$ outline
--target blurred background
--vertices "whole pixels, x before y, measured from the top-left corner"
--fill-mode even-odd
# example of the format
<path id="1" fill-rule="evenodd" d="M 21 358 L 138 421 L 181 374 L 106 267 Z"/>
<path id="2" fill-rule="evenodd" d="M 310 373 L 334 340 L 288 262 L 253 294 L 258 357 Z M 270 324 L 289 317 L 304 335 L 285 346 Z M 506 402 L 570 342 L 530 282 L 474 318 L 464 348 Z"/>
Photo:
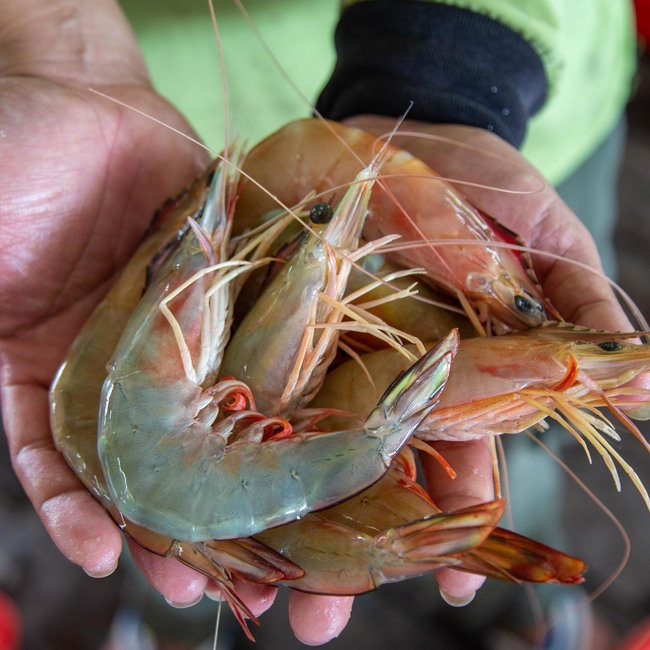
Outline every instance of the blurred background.
<path id="1" fill-rule="evenodd" d="M 147 591 L 123 565 L 114 575 L 100 580 L 92 579 L 59 555 L 38 520 L 11 469 L 4 434 L 0 442 L 0 650 L 11 648 L 7 634 L 16 615 L 22 628 L 22 648 L 29 650 L 107 650 L 108 631 L 119 610 L 120 624 L 114 632 L 114 647 L 148 650 L 147 639 L 138 632 L 139 615 L 165 619 L 171 629 L 194 628 L 197 645 L 216 616 L 216 604 L 208 602 L 184 614 L 171 611 L 160 597 Z M 442 604 L 434 582 L 430 577 L 382 588 L 378 594 L 357 598 L 350 626 L 327 647 L 335 650 L 368 647 L 385 650 L 397 647 L 476 650 L 522 650 L 531 646 L 507 634 L 507 622 L 513 600 L 529 608 L 527 590 L 509 586 L 507 594 L 499 588 L 481 590 L 472 605 L 457 611 Z M 613 584 L 593 602 L 592 613 L 601 632 L 598 641 L 604 650 L 622 648 L 622 640 L 650 614 L 650 573 L 647 562 L 650 516 L 633 487 L 625 480 L 622 494 L 616 493 L 610 476 L 597 457 L 592 468 L 585 461 L 583 452 L 575 445 L 568 449 L 564 459 L 615 514 L 631 539 L 632 549 L 628 563 Z M 647 53 L 640 58 L 638 88 L 629 106 L 627 146 L 620 177 L 620 216 L 615 238 L 619 267 L 619 281 L 646 316 L 650 317 L 650 117 L 650 57 Z M 585 558 L 591 567 L 586 586 L 586 594 L 598 587 L 617 567 L 625 551 L 624 541 L 608 518 L 578 486 L 568 481 L 564 504 L 550 504 L 563 510 L 569 552 Z M 285 593 L 281 593 L 273 609 L 262 617 L 255 646 L 243 639 L 229 612 L 224 611 L 220 649 L 227 650 L 250 648 L 302 648 L 288 628 Z M 624 455 L 646 484 L 650 484 L 648 456 L 638 443 L 625 446 Z M 188 647 L 179 642 L 166 645 L 168 649 Z M 486 624 L 488 631 L 475 634 L 476 629 Z M 650 428 L 642 428 L 648 437 Z"/>

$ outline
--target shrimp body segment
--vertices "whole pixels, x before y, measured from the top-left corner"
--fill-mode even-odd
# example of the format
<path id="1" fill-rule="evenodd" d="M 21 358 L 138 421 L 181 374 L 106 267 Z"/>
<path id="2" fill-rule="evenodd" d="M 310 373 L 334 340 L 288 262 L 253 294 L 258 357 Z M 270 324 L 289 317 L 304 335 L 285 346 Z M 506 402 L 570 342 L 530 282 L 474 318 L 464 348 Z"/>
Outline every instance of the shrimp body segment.
<path id="1" fill-rule="evenodd" d="M 509 531 L 495 528 L 503 512 L 504 502 L 499 500 L 450 513 L 442 513 L 416 481 L 415 462 L 409 449 L 403 449 L 396 458 L 388 472 L 373 486 L 341 504 L 317 513 L 308 514 L 301 520 L 262 532 L 254 538 L 304 569 L 304 574 L 291 580 L 281 579 L 279 584 L 306 592 L 335 595 L 354 595 L 375 589 L 383 584 L 406 579 L 448 566 L 504 580 L 574 584 L 581 582 L 585 564 L 579 560 Z M 255 580 L 254 572 L 241 577 Z M 209 554 L 212 545 L 208 543 L 205 550 Z"/>

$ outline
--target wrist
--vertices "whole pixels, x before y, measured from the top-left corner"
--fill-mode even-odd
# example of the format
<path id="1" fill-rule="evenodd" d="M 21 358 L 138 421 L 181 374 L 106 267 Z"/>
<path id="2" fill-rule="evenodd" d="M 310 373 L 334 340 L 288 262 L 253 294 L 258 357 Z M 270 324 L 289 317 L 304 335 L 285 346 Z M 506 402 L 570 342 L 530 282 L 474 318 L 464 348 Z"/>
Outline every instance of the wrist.
<path id="1" fill-rule="evenodd" d="M 148 83 L 147 72 L 131 29 L 116 0 L 50 0 L 45 4 L 38 0 L 3 0 L 3 28 L 0 32 L 0 76 L 33 76 L 71 83 L 87 84 Z"/>

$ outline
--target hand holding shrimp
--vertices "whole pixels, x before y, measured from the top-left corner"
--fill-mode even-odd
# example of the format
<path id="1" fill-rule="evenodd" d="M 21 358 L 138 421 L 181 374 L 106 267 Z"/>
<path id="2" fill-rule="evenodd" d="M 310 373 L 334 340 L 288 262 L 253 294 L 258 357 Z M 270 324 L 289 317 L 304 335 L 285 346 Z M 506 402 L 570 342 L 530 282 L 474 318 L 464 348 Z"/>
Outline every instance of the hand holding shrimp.
<path id="1" fill-rule="evenodd" d="M 596 248 L 587 230 L 547 183 L 540 184 L 540 176 L 518 151 L 493 134 L 481 129 L 458 125 L 435 125 L 406 120 L 402 128 L 425 135 L 425 137 L 398 138 L 395 144 L 409 151 L 446 177 L 466 179 L 480 183 L 488 179 L 490 184 L 498 187 L 540 191 L 525 192 L 515 198 L 511 195 L 466 185 L 461 186 L 463 193 L 472 201 L 522 237 L 533 248 L 577 260 L 598 270 L 601 266 Z M 537 255 L 533 261 L 536 273 L 546 296 L 567 321 L 591 328 L 615 332 L 633 330 L 607 282 L 602 278 L 575 266 Z M 484 440 L 463 442 L 461 450 L 454 444 L 435 442 L 435 446 L 461 473 L 452 481 L 439 464 L 425 457 L 423 461 L 423 468 L 432 497 L 443 509 L 466 506 L 491 497 L 491 459 Z M 458 574 L 452 570 L 443 569 L 436 574 L 443 590 L 456 594 L 462 601 L 483 579 Z M 378 116 L 360 116 L 345 121 L 351 125 L 379 135 L 389 132 L 392 126 L 392 119 Z M 493 159 L 435 141 L 436 136 L 472 145 L 494 154 L 505 163 L 497 168 L 496 177 Z M 650 375 L 636 377 L 633 385 L 650 390 Z M 477 475 L 473 475 L 472 466 L 480 468 Z M 425 139 L 429 134 L 434 136 L 434 140 Z M 466 466 L 471 458 L 476 462 Z"/>
<path id="2" fill-rule="evenodd" d="M 2 332 L 3 384 L 3 412 L 14 465 L 43 522 L 62 552 L 92 575 L 104 575 L 114 570 L 121 547 L 121 534 L 103 510 L 82 487 L 53 448 L 47 415 L 47 389 L 58 365 L 79 328 L 106 289 L 107 284 L 132 251 L 159 205 L 184 185 L 205 165 L 204 156 L 193 146 L 128 111 L 86 94 L 85 85 L 108 88 L 113 77 L 89 76 L 73 66 L 62 84 L 32 62 L 49 60 L 37 52 L 20 67 L 22 58 L 8 56 L 14 66 L 28 76 L 19 80 L 6 79 L 3 84 L 3 154 L 3 165 L 2 206 L 21 206 L 20 211 L 2 211 L 3 240 L 9 249 L 19 251 L 23 271 L 17 272 L 9 257 L 3 257 L 1 296 L 6 304 L 15 304 L 13 314 L 3 314 Z M 143 571 L 171 603 L 193 603 L 202 593 L 207 580 L 172 559 L 155 557 L 135 545 L 132 552 Z M 188 131 L 184 121 L 148 89 L 137 51 L 119 14 L 108 9 L 96 18 L 124 39 L 122 68 L 133 70 L 131 79 L 120 73 L 126 99 L 142 84 L 137 100 L 146 110 Z M 305 616 L 323 601 L 305 598 L 291 617 L 303 620 L 302 633 L 324 640 L 342 628 L 350 599 L 332 601 L 338 623 L 324 632 L 321 623 L 304 626 Z M 261 603 L 271 604 L 262 588 L 247 602 L 254 613 L 260 613 Z M 26 37 L 32 48 L 48 43 L 51 25 L 43 24 L 44 38 L 34 38 L 33 30 Z M 32 203 L 25 202 L 22 187 L 8 183 L 15 177 L 27 182 Z M 68 191 L 51 194 L 53 173 Z M 109 92 L 118 98 L 123 88 L 111 84 Z M 129 190 L 135 178 L 140 189 L 136 195 Z M 113 51 L 112 47 L 93 49 L 99 54 Z M 114 69 L 98 60 L 98 67 L 103 71 Z M 177 164 L 160 166 L 159 161 L 173 159 Z M 75 126 L 75 131 L 59 129 L 63 123 Z M 116 134 L 107 147 L 106 133 Z M 56 39 L 59 44 L 75 42 L 72 34 L 69 41 Z M 24 237 L 25 233 L 38 233 L 40 238 Z"/>
<path id="3" fill-rule="evenodd" d="M 114 275 L 129 258 L 161 203 L 187 185 L 208 164 L 205 153 L 171 132 L 88 93 L 88 84 L 130 101 L 189 134 L 191 130 L 184 119 L 151 89 L 141 56 L 121 10 L 113 2 L 78 3 L 78 22 L 68 21 L 71 3 L 51 3 L 45 13 L 37 2 L 6 3 L 6 26 L 15 25 L 11 44 L 0 38 L 3 64 L 0 81 L 3 134 L 0 161 L 0 229 L 6 252 L 0 262 L 0 296 L 14 310 L 1 313 L 2 412 L 14 468 L 50 536 L 65 556 L 94 577 L 112 573 L 122 549 L 122 535 L 103 508 L 86 492 L 53 445 L 47 410 L 47 390 L 59 364 L 84 321 L 107 290 Z M 138 547 L 133 553 L 143 572 L 171 603 L 193 603 L 202 595 L 207 579 L 174 560 L 155 556 Z M 82 62 L 76 46 L 93 32 L 92 54 Z M 96 21 L 103 26 L 98 32 L 90 28 Z M 160 165 L 160 160 L 173 160 L 174 165 Z"/>

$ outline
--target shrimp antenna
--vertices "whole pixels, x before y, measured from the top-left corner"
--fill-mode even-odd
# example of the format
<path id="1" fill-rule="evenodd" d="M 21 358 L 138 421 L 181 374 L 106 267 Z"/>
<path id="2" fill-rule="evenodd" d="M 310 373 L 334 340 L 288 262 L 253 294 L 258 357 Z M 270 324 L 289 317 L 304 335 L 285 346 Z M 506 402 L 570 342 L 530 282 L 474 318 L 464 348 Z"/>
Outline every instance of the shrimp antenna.
<path id="1" fill-rule="evenodd" d="M 421 140 L 427 140 L 446 145 L 453 145 L 454 148 L 462 149 L 472 153 L 476 153 L 494 160 L 501 165 L 506 165 L 516 169 L 520 167 L 517 163 L 503 158 L 500 154 L 493 152 L 472 144 L 458 140 L 454 140 L 447 137 L 431 133 L 424 133 L 419 131 L 401 130 L 397 137 L 409 137 Z M 528 195 L 538 193 L 543 190 L 547 183 L 541 176 L 536 174 L 533 179 L 537 182 L 537 187 L 529 189 L 514 189 L 499 187 L 492 185 L 475 181 L 451 178 L 442 178 L 457 185 L 489 190 L 505 194 L 522 195 Z M 380 135 L 378 139 L 384 139 L 390 135 L 390 133 Z"/>
<path id="2" fill-rule="evenodd" d="M 271 192 L 260 182 L 222 154 L 202 142 L 196 138 L 149 114 L 131 105 L 92 87 L 87 87 L 89 92 L 135 113 L 168 129 L 196 145 L 220 160 L 240 174 L 268 196 L 289 215 L 302 223 L 303 228 L 318 238 L 318 233 L 306 223 L 301 220 L 296 211 L 296 206 L 291 207 L 285 203 L 277 196 Z M 348 260 L 355 268 L 377 280 L 378 278 L 366 270 L 357 262 L 348 258 Z M 416 296 L 418 300 L 447 307 L 434 301 L 422 299 Z M 327 192 L 345 187 L 343 185 L 337 188 L 329 188 Z M 384 283 L 391 288 L 397 289 L 389 283 Z M 325 121 L 329 129 L 333 128 Z M 464 313 L 460 309 L 458 313 Z M 346 256 L 339 252 L 344 257 Z"/>
<path id="3" fill-rule="evenodd" d="M 213 643 L 212 650 L 218 650 L 218 642 L 220 627 L 223 600 L 219 600 L 218 605 L 215 624 L 214 638 Z"/>
<path id="4" fill-rule="evenodd" d="M 578 476 L 565 462 L 537 437 L 528 431 L 525 431 L 526 435 L 536 444 L 546 451 L 549 455 L 583 491 L 602 512 L 608 517 L 619 533 L 624 543 L 624 548 L 623 555 L 618 565 L 610 576 L 603 581 L 584 601 L 585 605 L 593 601 L 609 588 L 622 572 L 629 560 L 631 553 L 631 543 L 630 538 L 620 521 L 612 512 Z"/>
<path id="5" fill-rule="evenodd" d="M 230 141 L 229 126 L 229 94 L 225 60 L 220 33 L 216 16 L 213 0 L 208 0 L 209 7 L 217 48 L 222 80 L 222 85 L 224 96 L 224 154 L 227 154 Z"/>
<path id="6" fill-rule="evenodd" d="M 330 132 L 363 167 L 366 167 L 365 163 L 362 159 L 350 145 L 342 139 L 324 116 L 318 110 L 300 88 L 293 80 L 275 55 L 273 51 L 264 38 L 248 11 L 244 6 L 242 0 L 233 0 L 241 15 L 256 36 L 258 41 L 269 57 L 278 71 L 288 84 L 305 103 L 310 109 L 316 117 L 318 117 Z M 411 100 L 408 106 L 387 139 L 389 141 L 391 140 L 401 125 L 415 103 Z M 380 179 L 378 179 L 379 184 L 385 190 Z"/>

